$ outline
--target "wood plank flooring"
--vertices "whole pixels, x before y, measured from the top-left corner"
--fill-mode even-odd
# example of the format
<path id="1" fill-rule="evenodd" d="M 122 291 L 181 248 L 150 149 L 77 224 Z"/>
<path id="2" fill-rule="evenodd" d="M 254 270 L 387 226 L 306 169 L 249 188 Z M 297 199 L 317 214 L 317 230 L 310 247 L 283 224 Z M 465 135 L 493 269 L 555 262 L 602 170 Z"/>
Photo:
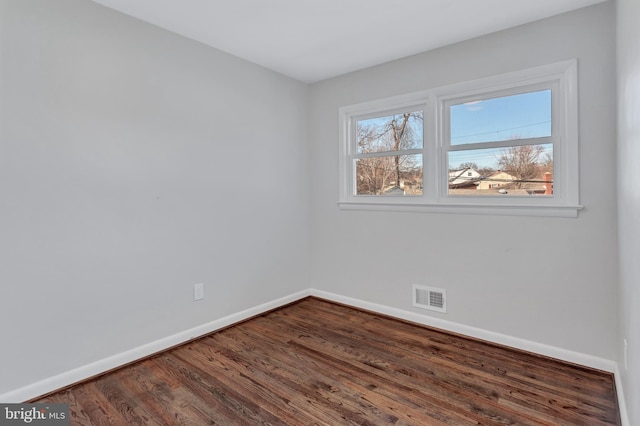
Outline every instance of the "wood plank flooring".
<path id="1" fill-rule="evenodd" d="M 314 298 L 308 298 L 136 363 L 31 402 L 69 403 L 72 424 L 83 425 L 270 425 L 581 425 L 620 425 L 612 374 L 569 364 L 370 313 Z"/>

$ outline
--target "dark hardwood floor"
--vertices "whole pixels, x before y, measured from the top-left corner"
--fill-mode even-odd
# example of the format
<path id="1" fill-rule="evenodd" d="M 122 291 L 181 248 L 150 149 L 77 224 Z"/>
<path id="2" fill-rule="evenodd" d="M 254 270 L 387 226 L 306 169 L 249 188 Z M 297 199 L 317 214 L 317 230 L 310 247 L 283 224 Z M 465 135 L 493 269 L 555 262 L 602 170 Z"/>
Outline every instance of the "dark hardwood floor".
<path id="1" fill-rule="evenodd" d="M 313 298 L 309 298 L 50 395 L 33 402 L 70 403 L 71 423 L 83 425 L 203 425 L 208 424 L 357 425 L 601 425 L 620 424 L 613 378 L 612 374 L 574 365 L 420 326 Z"/>

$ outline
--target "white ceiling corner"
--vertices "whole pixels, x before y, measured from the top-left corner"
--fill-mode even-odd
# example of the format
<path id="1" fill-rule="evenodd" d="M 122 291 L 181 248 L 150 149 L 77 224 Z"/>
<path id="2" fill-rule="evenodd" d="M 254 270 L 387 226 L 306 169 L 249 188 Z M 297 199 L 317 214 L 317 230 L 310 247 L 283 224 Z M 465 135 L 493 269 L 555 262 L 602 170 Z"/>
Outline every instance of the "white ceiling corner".
<path id="1" fill-rule="evenodd" d="M 317 0 L 91 0 L 111 8 L 307 83 L 317 81 L 533 21 L 601 2 L 605 0 Z"/>

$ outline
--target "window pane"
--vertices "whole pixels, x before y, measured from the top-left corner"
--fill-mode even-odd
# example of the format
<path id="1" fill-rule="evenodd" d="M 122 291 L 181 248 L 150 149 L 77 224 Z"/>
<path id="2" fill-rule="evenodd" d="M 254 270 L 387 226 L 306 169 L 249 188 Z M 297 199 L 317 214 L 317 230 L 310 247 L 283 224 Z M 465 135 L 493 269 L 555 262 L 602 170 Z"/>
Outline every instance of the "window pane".
<path id="1" fill-rule="evenodd" d="M 423 111 L 415 111 L 405 113 L 373 118 L 360 120 L 356 121 L 357 154 L 367 153 L 397 151 L 408 149 L 419 149 L 423 147 Z"/>
<path id="2" fill-rule="evenodd" d="M 448 195 L 512 195 L 545 195 L 549 196 L 553 194 L 553 148 L 551 143 L 542 145 L 529 145 L 490 149 L 483 149 L 449 152 L 448 156 L 449 178 Z"/>
<path id="3" fill-rule="evenodd" d="M 356 179 L 356 195 L 422 195 L 423 191 L 423 168 L 422 155 L 416 154 L 417 155 L 385 156 L 367 158 L 355 159 Z"/>
<path id="4" fill-rule="evenodd" d="M 450 107 L 450 123 L 451 145 L 533 138 L 551 136 L 551 90 L 540 91 L 458 104 Z"/>

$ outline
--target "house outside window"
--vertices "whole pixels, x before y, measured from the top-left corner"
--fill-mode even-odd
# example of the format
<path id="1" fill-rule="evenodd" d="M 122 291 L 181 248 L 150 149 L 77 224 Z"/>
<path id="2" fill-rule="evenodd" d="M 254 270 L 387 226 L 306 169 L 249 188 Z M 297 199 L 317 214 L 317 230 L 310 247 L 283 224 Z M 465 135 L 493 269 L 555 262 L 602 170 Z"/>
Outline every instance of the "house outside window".
<path id="1" fill-rule="evenodd" d="M 581 207 L 578 202 L 578 157 L 577 62 L 572 60 L 492 77 L 371 102 L 340 108 L 340 207 L 344 209 L 417 211 L 457 213 L 557 216 L 576 217 Z"/>

